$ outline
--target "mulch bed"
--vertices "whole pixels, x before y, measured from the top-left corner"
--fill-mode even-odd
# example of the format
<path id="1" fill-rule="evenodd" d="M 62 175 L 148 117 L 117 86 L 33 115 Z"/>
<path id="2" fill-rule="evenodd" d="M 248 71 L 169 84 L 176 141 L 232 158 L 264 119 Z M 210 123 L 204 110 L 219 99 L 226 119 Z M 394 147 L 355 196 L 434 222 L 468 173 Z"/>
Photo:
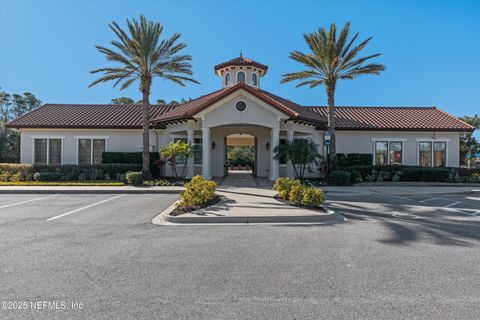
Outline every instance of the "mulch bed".
<path id="1" fill-rule="evenodd" d="M 278 196 L 278 194 L 274 196 L 274 199 L 280 202 L 293 206 L 300 208 L 303 208 L 316 211 L 323 213 L 328 213 L 328 211 L 322 207 L 314 206 L 305 206 L 294 203 L 287 200 Z"/>
<path id="2" fill-rule="evenodd" d="M 218 203 L 221 199 L 221 197 L 220 196 L 216 196 L 213 200 L 200 206 L 194 206 L 182 208 L 177 207 L 174 211 L 172 211 L 169 215 L 173 216 L 177 216 L 199 210 L 210 206 Z"/>

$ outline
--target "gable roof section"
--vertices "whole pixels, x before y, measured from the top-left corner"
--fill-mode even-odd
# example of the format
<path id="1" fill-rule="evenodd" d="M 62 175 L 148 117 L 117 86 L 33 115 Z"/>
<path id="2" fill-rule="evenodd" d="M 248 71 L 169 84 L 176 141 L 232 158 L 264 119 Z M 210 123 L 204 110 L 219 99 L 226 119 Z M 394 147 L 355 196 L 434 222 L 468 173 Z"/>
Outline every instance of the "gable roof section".
<path id="1" fill-rule="evenodd" d="M 459 132 L 468 131 L 473 131 L 474 127 L 449 114 L 434 107 L 364 107 L 340 106 L 336 108 L 336 126 L 337 130 L 353 130 L 402 131 L 455 131 Z M 325 119 L 327 115 L 327 107 L 323 106 L 310 106 L 304 107 L 320 119 Z"/>
<path id="2" fill-rule="evenodd" d="M 300 106 L 292 102 L 278 97 L 265 91 L 255 88 L 243 83 L 238 83 L 231 87 L 222 89 L 196 99 L 192 100 L 156 117 L 152 117 L 151 123 L 156 124 L 162 124 L 170 122 L 180 121 L 189 119 L 193 119 L 193 116 L 198 113 L 238 90 L 243 89 L 254 96 L 289 116 L 295 118 L 299 116 L 298 112 L 294 110 Z"/>
<path id="3" fill-rule="evenodd" d="M 27 113 L 16 119 L 7 123 L 7 127 L 14 128 L 106 128 L 137 129 L 142 128 L 143 117 L 142 114 L 142 105 L 116 105 L 108 104 L 100 105 L 78 104 L 46 104 L 36 109 Z M 167 105 L 150 105 L 150 113 L 152 117 L 156 117 L 175 108 L 175 106 Z"/>

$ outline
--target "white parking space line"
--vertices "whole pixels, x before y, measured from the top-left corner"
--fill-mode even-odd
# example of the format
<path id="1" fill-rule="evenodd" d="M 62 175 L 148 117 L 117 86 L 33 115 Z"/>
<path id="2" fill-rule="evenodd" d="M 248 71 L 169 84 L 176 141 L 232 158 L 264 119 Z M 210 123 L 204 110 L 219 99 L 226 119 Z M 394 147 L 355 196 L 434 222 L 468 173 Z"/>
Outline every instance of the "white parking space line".
<path id="1" fill-rule="evenodd" d="M 0 209 L 22 204 L 27 203 L 44 199 L 51 198 L 57 196 L 58 196 L 58 194 L 54 194 L 54 195 L 45 196 L 28 200 L 26 200 L 9 204 L 0 206 Z"/>
<path id="2" fill-rule="evenodd" d="M 480 197 L 472 197 L 468 196 L 470 197 L 466 197 L 466 199 L 476 201 L 480 201 Z"/>
<path id="3" fill-rule="evenodd" d="M 419 201 L 418 202 L 422 203 L 434 200 L 439 200 L 439 198 L 437 198 L 431 197 L 433 198 L 429 198 Z"/>
<path id="4" fill-rule="evenodd" d="M 447 208 L 452 207 L 456 205 L 461 204 L 461 202 L 455 202 L 451 203 L 445 206 Z"/>
<path id="5" fill-rule="evenodd" d="M 122 194 L 94 203 L 87 206 L 70 211 L 53 217 L 46 220 L 48 221 L 52 221 L 57 219 L 71 214 L 77 212 L 90 208 L 109 201 L 119 198 L 126 195 L 127 194 Z"/>

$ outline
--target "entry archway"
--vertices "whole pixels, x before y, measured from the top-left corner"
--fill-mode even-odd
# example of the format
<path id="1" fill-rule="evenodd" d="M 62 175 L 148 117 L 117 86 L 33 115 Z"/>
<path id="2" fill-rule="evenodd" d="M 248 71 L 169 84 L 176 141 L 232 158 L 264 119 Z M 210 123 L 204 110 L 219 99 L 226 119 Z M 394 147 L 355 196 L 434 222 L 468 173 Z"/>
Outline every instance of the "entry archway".
<path id="1" fill-rule="evenodd" d="M 256 137 L 250 134 L 236 133 L 225 136 L 224 141 L 225 148 L 224 146 L 225 155 L 224 160 L 225 166 L 225 170 L 224 174 L 227 175 L 230 173 L 240 171 L 238 172 L 250 173 L 256 176 L 257 150 L 257 141 Z"/>

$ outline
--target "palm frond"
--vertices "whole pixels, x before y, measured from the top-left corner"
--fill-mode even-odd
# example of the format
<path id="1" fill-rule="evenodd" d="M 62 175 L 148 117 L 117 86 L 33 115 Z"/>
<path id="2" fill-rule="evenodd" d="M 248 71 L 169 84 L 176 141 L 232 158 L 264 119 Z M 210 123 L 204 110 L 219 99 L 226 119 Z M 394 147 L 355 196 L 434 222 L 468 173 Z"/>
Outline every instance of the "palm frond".
<path id="1" fill-rule="evenodd" d="M 307 85 L 311 88 L 324 85 L 330 90 L 334 90 L 338 79 L 352 79 L 359 75 L 370 74 L 378 74 L 386 69 L 383 65 L 377 64 L 364 64 L 369 60 L 379 57 L 380 53 L 368 55 L 363 57 L 357 57 L 360 53 L 373 38 L 369 37 L 356 46 L 354 45 L 360 33 L 357 33 L 349 40 L 350 24 L 348 21 L 337 35 L 337 30 L 336 25 L 332 23 L 327 31 L 323 28 L 319 28 L 318 31 L 303 35 L 305 41 L 310 51 L 306 53 L 298 51 L 293 51 L 289 54 L 289 58 L 303 65 L 307 70 L 297 72 L 287 73 L 282 76 L 281 83 L 293 81 L 300 81 L 297 86 L 303 86 Z"/>
<path id="2" fill-rule="evenodd" d="M 101 73 L 101 77 L 91 83 L 89 87 L 105 82 L 114 81 L 114 87 L 121 84 L 120 91 L 126 88 L 136 81 L 139 81 L 141 85 L 151 85 L 153 76 L 163 78 L 183 86 L 187 82 L 199 83 L 190 76 L 193 74 L 190 62 L 193 58 L 189 55 L 183 55 L 179 53 L 188 46 L 179 40 L 181 36 L 178 32 L 167 38 L 161 39 L 163 27 L 160 23 L 148 20 L 142 15 L 137 19 L 127 19 L 125 30 L 114 21 L 108 25 L 117 38 L 111 42 L 112 48 L 101 46 L 96 46 L 97 50 L 104 55 L 107 60 L 118 65 L 113 67 L 100 68 L 90 71 L 94 74 Z M 151 92 L 149 88 L 141 89 L 142 91 Z"/>

